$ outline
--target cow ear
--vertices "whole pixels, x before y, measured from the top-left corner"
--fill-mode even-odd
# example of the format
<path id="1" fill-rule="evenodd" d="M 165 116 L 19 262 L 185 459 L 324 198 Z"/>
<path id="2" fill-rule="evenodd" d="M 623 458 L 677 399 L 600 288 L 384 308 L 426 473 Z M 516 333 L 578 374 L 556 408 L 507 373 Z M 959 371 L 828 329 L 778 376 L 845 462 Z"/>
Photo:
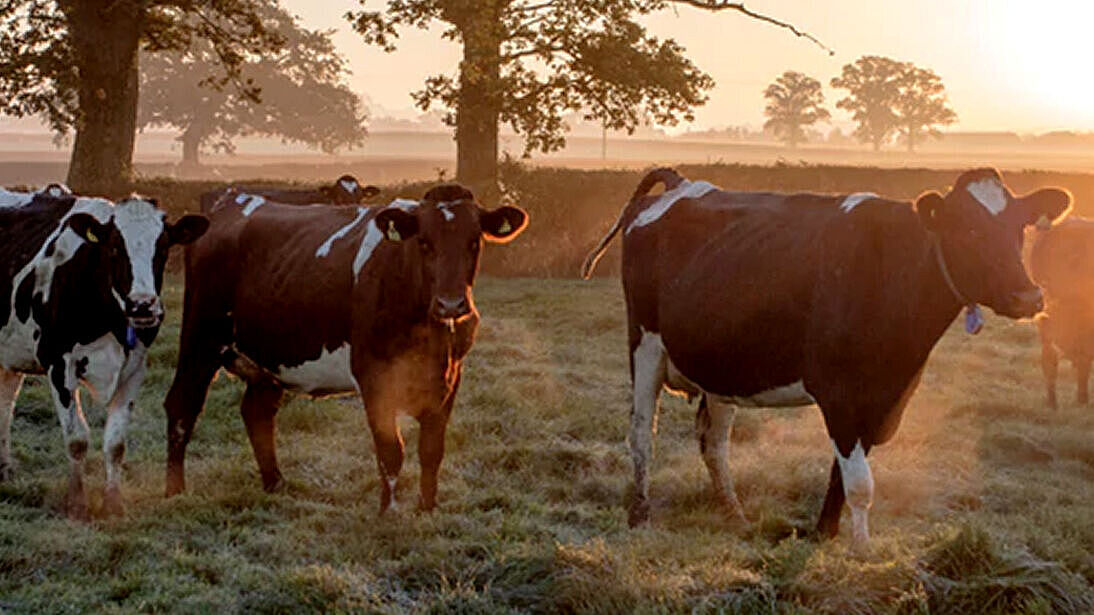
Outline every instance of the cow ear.
<path id="1" fill-rule="evenodd" d="M 379 212 L 375 219 L 375 223 L 386 239 L 393 241 L 401 241 L 416 235 L 419 229 L 418 219 L 415 215 L 394 207 Z"/>
<path id="2" fill-rule="evenodd" d="M 169 245 L 182 245 L 191 243 L 203 235 L 209 229 L 209 221 L 205 216 L 199 215 L 186 215 L 174 223 L 167 223 L 166 227 Z"/>
<path id="3" fill-rule="evenodd" d="M 923 225 L 928 229 L 933 231 L 937 231 L 940 225 L 939 218 L 944 201 L 942 195 L 934 191 L 930 191 L 922 195 L 916 200 L 915 207 Z"/>
<path id="4" fill-rule="evenodd" d="M 67 223 L 70 229 L 84 240 L 90 243 L 99 243 L 103 241 L 107 238 L 109 231 L 107 225 L 100 223 L 93 215 L 85 213 L 75 213 L 68 218 Z"/>
<path id="5" fill-rule="evenodd" d="M 368 199 L 374 197 L 382 191 L 376 186 L 372 185 L 368 185 L 361 188 L 361 199 Z"/>
<path id="6" fill-rule="evenodd" d="M 507 243 L 521 233 L 528 224 L 528 216 L 525 211 L 517 207 L 509 206 L 504 206 L 494 210 L 481 212 L 480 217 L 480 223 L 485 241 L 493 243 Z"/>
<path id="7" fill-rule="evenodd" d="M 1045 188 L 1037 191 L 1018 199 L 1019 206 L 1023 208 L 1024 224 L 1050 225 L 1062 218 L 1069 212 L 1072 206 L 1072 195 L 1067 190 L 1059 188 Z"/>

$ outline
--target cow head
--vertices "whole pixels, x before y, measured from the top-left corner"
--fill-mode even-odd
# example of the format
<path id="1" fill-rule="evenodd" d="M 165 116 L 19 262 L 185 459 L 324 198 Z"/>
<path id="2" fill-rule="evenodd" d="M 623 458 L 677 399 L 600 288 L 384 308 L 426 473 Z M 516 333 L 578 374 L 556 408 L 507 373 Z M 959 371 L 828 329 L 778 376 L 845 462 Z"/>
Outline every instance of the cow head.
<path id="1" fill-rule="evenodd" d="M 167 222 L 165 213 L 158 208 L 154 200 L 133 196 L 115 204 L 109 224 L 100 223 L 93 215 L 78 212 L 69 217 L 68 226 L 109 261 L 111 291 L 132 327 L 137 329 L 156 327 L 162 322 L 164 310 L 159 297 L 169 246 L 193 242 L 207 230 L 209 221 L 202 215 L 186 215 L 174 223 Z"/>
<path id="2" fill-rule="evenodd" d="M 419 253 L 423 269 L 423 279 L 430 291 L 429 312 L 431 317 L 439 321 L 453 323 L 474 314 L 472 287 L 478 268 L 480 252 L 483 242 L 506 243 L 520 234 L 527 225 L 528 216 L 522 209 L 508 205 L 489 211 L 481 208 L 470 191 L 460 185 L 443 185 L 431 189 L 415 207 L 390 207 L 376 215 L 375 222 L 387 241 L 415 243 L 410 246 Z"/>
<path id="3" fill-rule="evenodd" d="M 995 169 L 979 169 L 963 173 L 945 197 L 935 192 L 924 193 L 917 201 L 916 208 L 926 228 L 937 234 L 945 268 L 949 274 L 956 292 L 966 301 L 987 305 L 1000 315 L 1016 318 L 1033 316 L 1043 308 L 1043 299 L 1040 291 L 1029 278 L 1021 260 L 1021 247 L 1024 227 L 1044 219 L 1051 221 L 1063 216 L 1071 207 L 1071 196 L 1067 191 L 1057 188 L 1042 189 L 1021 197 L 1014 196 Z"/>
<path id="4" fill-rule="evenodd" d="M 353 175 L 343 175 L 335 181 L 333 185 L 324 187 L 320 189 L 329 203 L 340 204 L 358 204 L 380 193 L 380 189 L 375 186 L 369 185 L 361 185 Z"/>

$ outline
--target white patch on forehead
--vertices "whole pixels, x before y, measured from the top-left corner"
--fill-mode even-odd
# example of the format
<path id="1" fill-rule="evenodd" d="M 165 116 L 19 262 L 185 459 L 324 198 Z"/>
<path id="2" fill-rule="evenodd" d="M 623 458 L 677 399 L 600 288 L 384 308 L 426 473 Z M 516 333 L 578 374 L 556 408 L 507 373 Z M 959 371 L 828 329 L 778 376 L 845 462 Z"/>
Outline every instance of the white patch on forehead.
<path id="1" fill-rule="evenodd" d="M 0 208 L 16 208 L 21 207 L 29 203 L 33 200 L 34 195 L 25 193 L 11 192 L 0 188 Z"/>
<path id="2" fill-rule="evenodd" d="M 133 280 L 129 296 L 157 296 L 153 269 L 153 263 L 158 239 L 164 231 L 164 215 L 152 203 L 139 199 L 129 199 L 118 204 L 115 208 L 114 222 L 124 241 L 131 267 Z"/>
<path id="3" fill-rule="evenodd" d="M 446 221 L 451 221 L 455 219 L 455 213 L 449 208 L 453 205 L 452 203 L 442 202 L 443 203 L 438 203 L 437 207 L 442 214 Z"/>
<path id="4" fill-rule="evenodd" d="M 877 197 L 879 196 L 873 193 L 862 192 L 850 194 L 844 199 L 839 206 L 840 210 L 844 213 L 849 213 L 858 205 L 867 200 L 879 198 Z"/>
<path id="5" fill-rule="evenodd" d="M 349 223 L 339 229 L 325 240 L 317 249 L 315 254 L 316 258 L 320 258 L 328 256 L 333 246 L 334 242 L 344 237 L 364 218 L 368 211 L 366 208 L 359 207 L 357 216 Z"/>
<path id="6" fill-rule="evenodd" d="M 419 206 L 419 202 L 414 200 L 397 198 L 388 205 L 390 207 L 396 207 L 405 211 L 411 211 Z"/>
<path id="7" fill-rule="evenodd" d="M 235 202 L 239 205 L 243 205 L 242 215 L 248 217 L 254 213 L 257 209 L 266 203 L 266 199 L 261 196 L 242 193 L 235 198 Z"/>
<path id="8" fill-rule="evenodd" d="M 983 206 L 993 215 L 997 215 L 1006 208 L 1008 201 L 1006 191 L 1002 184 L 996 178 L 986 178 L 966 185 L 966 190 Z"/>
<path id="9" fill-rule="evenodd" d="M 360 186 L 357 182 L 351 179 L 339 179 L 339 185 L 348 193 L 352 193 Z"/>
<path id="10" fill-rule="evenodd" d="M 65 183 L 51 183 L 38 191 L 38 194 L 43 194 L 54 197 L 61 197 L 73 194 L 70 188 Z"/>
<path id="11" fill-rule="evenodd" d="M 635 228 L 653 223 L 665 214 L 677 201 L 687 198 L 698 198 L 712 191 L 717 190 L 716 186 L 704 181 L 692 182 L 684 180 L 676 188 L 667 191 L 660 195 L 656 201 L 639 213 L 627 228 L 625 234 L 630 232 Z"/>

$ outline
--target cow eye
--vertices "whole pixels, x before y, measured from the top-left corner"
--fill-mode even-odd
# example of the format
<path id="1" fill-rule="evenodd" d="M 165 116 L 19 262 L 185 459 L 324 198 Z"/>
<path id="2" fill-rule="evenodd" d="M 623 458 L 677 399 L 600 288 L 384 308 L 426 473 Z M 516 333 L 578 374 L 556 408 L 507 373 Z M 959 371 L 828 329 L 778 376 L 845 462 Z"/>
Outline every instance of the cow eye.
<path id="1" fill-rule="evenodd" d="M 469 252 L 476 252 L 479 248 L 479 243 L 478 239 L 474 239 L 469 242 L 468 246 Z"/>
<path id="2" fill-rule="evenodd" d="M 420 241 L 421 248 L 424 253 L 429 254 L 433 253 L 433 244 L 429 240 L 422 238 Z"/>

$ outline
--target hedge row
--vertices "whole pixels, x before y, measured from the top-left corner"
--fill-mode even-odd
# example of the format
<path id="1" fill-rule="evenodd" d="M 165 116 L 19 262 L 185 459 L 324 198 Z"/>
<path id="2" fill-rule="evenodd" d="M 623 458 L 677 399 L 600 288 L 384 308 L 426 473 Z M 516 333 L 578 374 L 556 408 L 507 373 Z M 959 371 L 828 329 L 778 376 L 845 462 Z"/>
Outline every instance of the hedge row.
<path id="1" fill-rule="evenodd" d="M 487 249 L 483 271 L 499 276 L 575 277 L 585 256 L 614 221 L 645 171 L 621 170 L 582 170 L 528 167 L 517 164 L 505 164 L 502 171 L 503 182 L 519 204 L 529 212 L 532 224 L 521 238 L 505 247 Z M 949 170 L 913 169 L 888 169 L 865 167 L 713 164 L 678 166 L 679 172 L 692 179 L 703 179 L 730 190 L 833 193 L 870 192 L 897 199 L 911 199 L 927 189 L 946 190 L 960 172 Z M 1087 203 L 1094 202 L 1094 175 L 1037 171 L 1004 172 L 1008 185 L 1018 194 L 1051 184 L 1069 188 L 1076 198 L 1076 211 L 1087 212 Z M 226 185 L 221 182 L 148 179 L 137 183 L 138 192 L 155 196 L 173 214 L 197 210 L 201 192 Z M 395 197 L 419 198 L 432 183 L 419 182 L 387 185 L 377 202 L 384 202 Z M 598 275 L 613 275 L 618 271 L 619 249 L 618 241 L 606 255 L 597 271 Z M 260 184 L 287 187 L 298 185 L 282 181 L 255 180 Z M 331 179 L 341 173 L 331 168 Z M 359 174 L 362 182 L 370 179 Z"/>

